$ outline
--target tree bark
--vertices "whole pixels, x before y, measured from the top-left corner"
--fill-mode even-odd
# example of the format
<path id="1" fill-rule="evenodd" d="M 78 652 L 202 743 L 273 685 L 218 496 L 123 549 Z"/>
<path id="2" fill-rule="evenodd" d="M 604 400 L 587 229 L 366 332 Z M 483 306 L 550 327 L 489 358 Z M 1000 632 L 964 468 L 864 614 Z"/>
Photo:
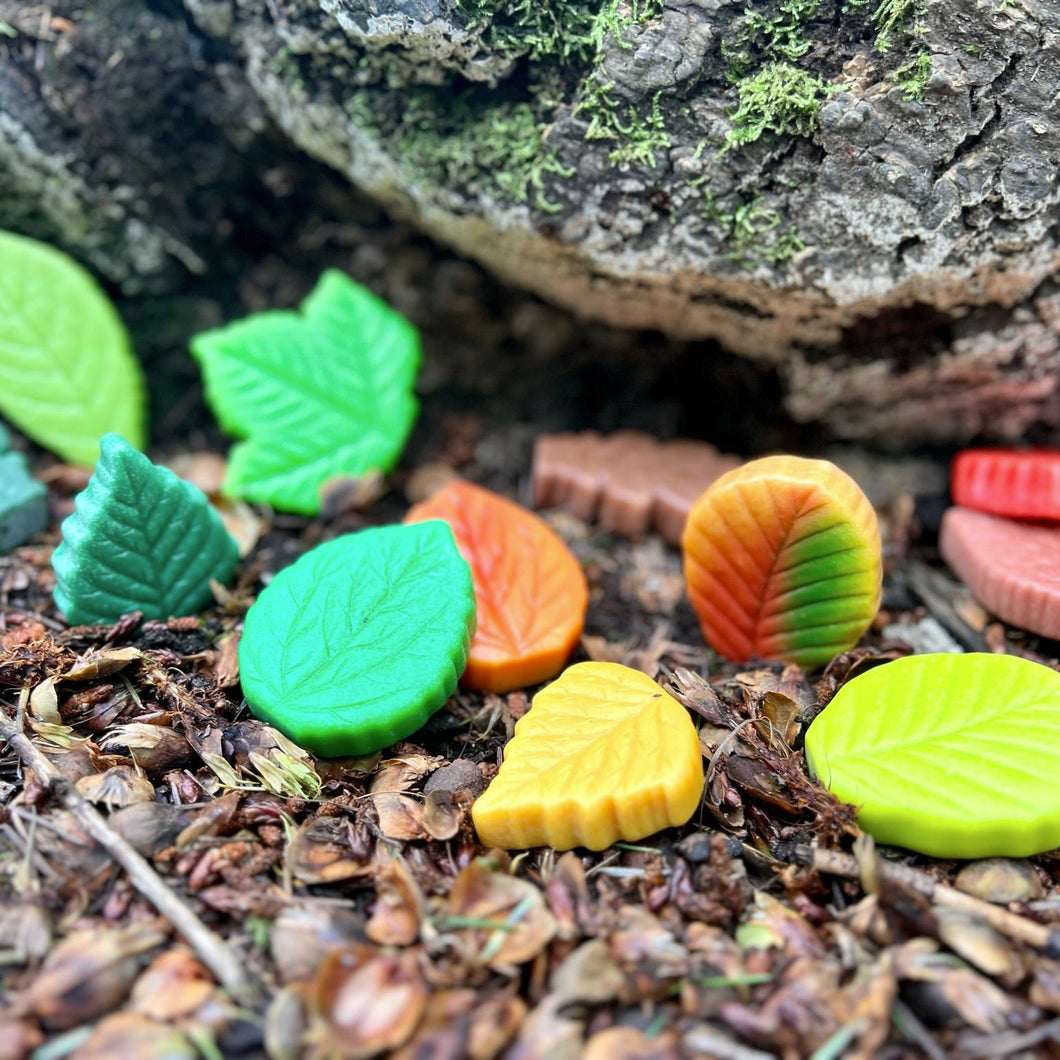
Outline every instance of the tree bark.
<path id="1" fill-rule="evenodd" d="M 779 381 L 786 419 L 825 425 L 833 435 L 901 446 L 974 438 L 1048 440 L 1058 426 L 1060 143 L 1060 11 L 1039 0 L 802 0 L 798 3 L 638 0 L 637 6 L 570 0 L 521 7 L 495 0 L 260 0 L 107 0 L 82 12 L 0 1 L 10 34 L 0 39 L 0 224 L 62 244 L 126 293 L 185 290 L 193 276 L 232 275 L 248 265 L 248 248 L 268 249 L 314 274 L 327 255 L 314 256 L 304 228 L 321 222 L 322 206 L 289 193 L 278 221 L 276 177 L 325 190 L 341 217 L 368 215 L 317 164 L 322 163 L 417 230 L 479 263 L 496 279 L 474 281 L 514 307 L 492 322 L 502 331 L 535 312 L 568 335 L 635 347 L 641 329 L 663 331 L 668 359 L 685 360 L 685 376 L 724 381 L 734 368 L 713 343 L 750 362 L 762 393 Z M 566 320 L 507 287 L 526 289 L 574 314 Z M 429 328 L 440 298 L 426 296 L 412 311 Z M 519 373 L 513 360 L 491 370 L 502 384 Z M 450 262 L 401 228 L 405 245 Z M 598 320 L 619 331 L 587 331 L 578 320 Z M 373 244 L 394 246 L 372 220 Z M 493 359 L 512 333 L 484 346 Z"/>

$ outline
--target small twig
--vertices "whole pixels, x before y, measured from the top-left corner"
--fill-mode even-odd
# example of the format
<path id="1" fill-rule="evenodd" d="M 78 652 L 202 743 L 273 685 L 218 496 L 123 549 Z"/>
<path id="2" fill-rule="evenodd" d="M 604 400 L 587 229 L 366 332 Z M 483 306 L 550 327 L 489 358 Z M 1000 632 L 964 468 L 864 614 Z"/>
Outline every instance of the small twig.
<path id="1" fill-rule="evenodd" d="M 960 586 L 940 572 L 919 561 L 911 561 L 906 568 L 906 581 L 911 592 L 925 604 L 933 617 L 970 652 L 985 652 L 989 650 L 981 633 L 971 627 L 959 614 L 953 604 L 954 593 Z"/>
<path id="2" fill-rule="evenodd" d="M 77 819 L 87 832 L 123 868 L 132 884 L 170 923 L 191 946 L 197 955 L 234 999 L 244 1004 L 252 1004 L 254 991 L 241 963 L 221 938 L 208 928 L 180 896 L 167 885 L 148 862 L 111 828 L 99 812 L 57 771 L 43 754 L 4 712 L 0 710 L 0 737 L 14 749 L 25 767 L 31 768 L 37 776 Z"/>
<path id="3" fill-rule="evenodd" d="M 757 719 L 749 718 L 742 722 L 730 731 L 720 742 L 711 757 L 706 773 L 705 784 L 708 788 L 716 772 L 720 758 L 736 740 L 745 728 L 753 725 Z"/>
<path id="4" fill-rule="evenodd" d="M 961 1055 L 977 1058 L 992 1058 L 1026 1052 L 1042 1042 L 1060 1040 L 1060 1019 L 1054 1018 L 1025 1033 L 1004 1032 L 992 1035 L 963 1035 L 959 1038 Z"/>
<path id="5" fill-rule="evenodd" d="M 682 1036 L 682 1045 L 689 1051 L 697 1055 L 715 1057 L 719 1060 L 775 1060 L 775 1054 L 742 1045 L 707 1023 L 697 1023 Z"/>
<path id="6" fill-rule="evenodd" d="M 875 857 L 874 873 L 880 884 L 891 883 L 913 889 L 939 905 L 960 910 L 979 918 L 1004 935 L 1042 951 L 1049 957 L 1060 957 L 1060 930 L 1045 926 L 939 882 L 920 870 Z M 796 861 L 823 873 L 850 879 L 861 879 L 862 872 L 856 857 L 841 852 L 799 845 L 795 854 Z"/>
<path id="7" fill-rule="evenodd" d="M 947 1060 L 947 1054 L 929 1033 L 916 1015 L 900 998 L 896 998 L 892 1007 L 892 1022 L 908 1041 L 919 1047 L 930 1060 Z"/>

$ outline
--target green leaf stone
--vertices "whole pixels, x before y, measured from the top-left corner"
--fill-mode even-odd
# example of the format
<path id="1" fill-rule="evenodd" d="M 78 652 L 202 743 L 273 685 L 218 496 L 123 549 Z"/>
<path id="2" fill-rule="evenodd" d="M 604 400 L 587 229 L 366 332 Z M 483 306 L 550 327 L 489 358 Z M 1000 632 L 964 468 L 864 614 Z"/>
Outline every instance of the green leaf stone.
<path id="1" fill-rule="evenodd" d="M 459 554 L 448 525 L 435 521 L 369 529 L 319 545 L 276 576 L 247 613 L 239 651 L 242 687 L 253 714 L 278 728 L 298 744 L 324 755 L 368 754 L 401 740 L 417 730 L 447 701 L 464 669 L 475 622 L 474 593 L 470 568 Z"/>
<path id="2" fill-rule="evenodd" d="M 333 477 L 359 477 L 372 470 L 389 470 L 399 458 L 418 411 L 418 403 L 412 392 L 421 358 L 418 332 L 406 319 L 338 270 L 326 271 L 299 311 L 267 311 L 195 337 L 190 348 L 203 369 L 207 398 L 225 431 L 247 440 L 232 449 L 225 481 L 225 494 L 271 505 L 280 510 L 310 515 L 320 512 L 322 486 Z"/>
<path id="3" fill-rule="evenodd" d="M 143 378 L 124 327 L 111 302 L 89 273 L 68 256 L 40 242 L 0 231 L 0 411 L 24 433 L 65 460 L 87 466 L 95 465 L 103 433 L 116 432 L 141 449 L 145 440 L 145 403 Z"/>
<path id="4" fill-rule="evenodd" d="M 47 489 L 31 475 L 26 459 L 21 453 L 10 451 L 10 441 L 7 431 L 0 424 L 0 552 L 5 552 L 23 543 L 31 536 L 45 529 L 48 523 Z"/>
<path id="5" fill-rule="evenodd" d="M 805 744 L 810 769 L 839 798 L 859 807 L 859 824 L 879 841 L 943 858 L 1023 857 L 1060 847 L 1060 673 L 1040 664 L 1013 656 L 978 653 L 915 655 L 876 667 L 847 683 L 808 728 Z"/>
<path id="6" fill-rule="evenodd" d="M 102 438 L 100 459 L 88 486 L 76 499 L 74 512 L 62 524 L 63 539 L 52 558 L 56 577 L 55 602 L 71 624 L 114 622 L 124 614 L 139 609 L 148 620 L 193 614 L 211 600 L 210 579 L 226 582 L 231 576 L 238 558 L 237 546 L 201 490 L 151 461 L 113 433 Z"/>

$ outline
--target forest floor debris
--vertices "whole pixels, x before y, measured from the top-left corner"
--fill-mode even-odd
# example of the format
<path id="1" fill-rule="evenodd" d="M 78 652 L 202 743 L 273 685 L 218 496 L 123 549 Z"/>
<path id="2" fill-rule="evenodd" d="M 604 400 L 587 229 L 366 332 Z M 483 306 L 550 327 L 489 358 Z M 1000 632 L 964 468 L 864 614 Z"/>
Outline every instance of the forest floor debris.
<path id="1" fill-rule="evenodd" d="M 1030 1057 L 1060 1055 L 1060 863 L 1053 855 L 963 865 L 875 847 L 857 832 L 853 813 L 807 775 L 800 743 L 810 720 L 848 679 L 915 646 L 913 631 L 933 619 L 966 646 L 1020 653 L 1056 667 L 1055 646 L 991 623 L 937 567 L 929 533 L 918 537 L 908 495 L 881 508 L 888 568 L 883 609 L 860 644 L 815 676 L 781 665 L 752 668 L 722 664 L 704 647 L 692 609 L 680 592 L 680 557 L 656 538 L 629 544 L 559 511 L 548 519 L 576 552 L 589 578 L 592 602 L 578 658 L 621 662 L 660 678 L 697 720 L 707 779 L 702 808 L 685 827 L 595 853 L 538 849 L 514 856 L 480 847 L 468 814 L 534 690 L 497 694 L 459 690 L 422 731 L 380 756 L 315 759 L 248 714 L 240 699 L 235 650 L 243 614 L 268 578 L 313 544 L 365 525 L 398 520 L 408 505 L 393 492 L 363 510 L 349 504 L 323 520 L 282 518 L 265 525 L 236 585 L 199 618 L 67 629 L 51 605 L 50 537 L 0 561 L 0 1057 L 101 1057 L 508 1057 L 728 1057 Z M 458 471 L 517 496 L 528 468 L 481 470 L 467 452 Z M 48 479 L 59 508 L 72 477 L 54 469 Z"/>

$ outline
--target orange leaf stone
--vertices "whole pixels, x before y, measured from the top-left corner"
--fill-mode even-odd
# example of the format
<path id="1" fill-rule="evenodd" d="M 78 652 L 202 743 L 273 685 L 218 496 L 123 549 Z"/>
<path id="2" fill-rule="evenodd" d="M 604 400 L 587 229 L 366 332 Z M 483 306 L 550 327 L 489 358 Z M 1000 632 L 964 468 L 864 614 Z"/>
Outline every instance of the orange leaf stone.
<path id="1" fill-rule="evenodd" d="M 856 643 L 876 613 L 880 601 L 882 568 L 880 532 L 873 507 L 853 479 L 829 461 L 787 456 L 773 456 L 755 460 L 720 477 L 695 504 L 683 535 L 684 567 L 689 596 L 709 645 L 727 658 L 743 663 L 755 657 L 793 662 L 807 669 L 821 666 Z"/>
<path id="2" fill-rule="evenodd" d="M 477 625 L 462 683 L 470 688 L 499 693 L 527 686 L 551 678 L 562 668 L 581 634 L 588 603 L 588 587 L 580 564 L 557 534 L 540 518 L 514 502 L 459 479 L 408 511 L 406 523 L 440 518 L 451 527 L 459 552 L 471 567 L 477 610 Z"/>
<path id="3" fill-rule="evenodd" d="M 518 721 L 499 774 L 472 807 L 473 822 L 483 844 L 509 849 L 548 845 L 560 850 L 581 846 L 598 851 L 619 840 L 634 841 L 687 821 L 699 805 L 705 780 L 697 732 L 686 710 L 647 675 L 616 663 L 586 662 L 572 666 L 534 697 L 531 710 Z"/>

